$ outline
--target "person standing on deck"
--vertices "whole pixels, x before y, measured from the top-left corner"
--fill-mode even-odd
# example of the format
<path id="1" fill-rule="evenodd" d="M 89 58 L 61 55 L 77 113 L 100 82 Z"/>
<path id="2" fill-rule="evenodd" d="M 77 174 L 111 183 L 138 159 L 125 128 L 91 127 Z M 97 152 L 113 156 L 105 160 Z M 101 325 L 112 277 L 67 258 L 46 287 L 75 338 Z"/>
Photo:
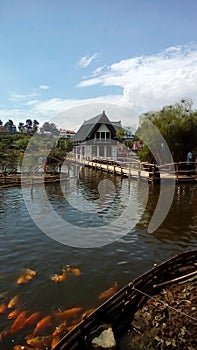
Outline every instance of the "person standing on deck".
<path id="1" fill-rule="evenodd" d="M 186 162 L 187 166 L 187 170 L 191 171 L 193 168 L 193 155 L 191 151 L 189 151 L 187 155 L 187 159 Z M 192 175 L 190 171 L 187 175 Z"/>

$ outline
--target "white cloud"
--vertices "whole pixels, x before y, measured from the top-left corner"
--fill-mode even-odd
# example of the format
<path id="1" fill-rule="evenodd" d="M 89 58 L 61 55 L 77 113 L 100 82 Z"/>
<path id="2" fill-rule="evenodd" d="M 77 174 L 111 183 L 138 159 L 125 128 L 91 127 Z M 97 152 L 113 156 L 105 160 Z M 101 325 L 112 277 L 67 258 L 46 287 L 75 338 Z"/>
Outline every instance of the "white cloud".
<path id="1" fill-rule="evenodd" d="M 9 101 L 17 102 L 18 101 L 24 100 L 26 97 L 25 95 L 16 93 L 15 92 L 11 92 L 10 95 Z"/>
<path id="2" fill-rule="evenodd" d="M 49 86 L 45 85 L 41 85 L 38 87 L 42 90 L 48 90 L 49 88 Z"/>
<path id="3" fill-rule="evenodd" d="M 27 94 L 20 94 L 16 92 L 13 91 L 11 92 L 10 93 L 9 101 L 16 102 L 20 102 L 24 100 L 24 101 L 30 98 L 32 98 L 38 96 L 38 93 L 35 91 L 31 92 L 33 93 Z"/>
<path id="4" fill-rule="evenodd" d="M 30 106 L 35 105 L 41 101 L 38 100 L 31 100 L 25 103 L 26 106 Z"/>
<path id="5" fill-rule="evenodd" d="M 88 66 L 95 60 L 99 57 L 98 53 L 94 53 L 93 55 L 89 56 L 85 56 L 81 57 L 77 64 L 80 68 L 86 68 Z"/>
<path id="6" fill-rule="evenodd" d="M 138 114 L 130 109 L 128 109 L 121 95 L 108 95 L 106 96 L 101 96 L 96 98 L 82 99 L 84 100 L 76 99 L 66 99 L 54 98 L 44 101 L 34 100 L 30 101 L 25 104 L 26 108 L 24 109 L 12 109 L 8 110 L 0 109 L 0 119 L 2 119 L 4 123 L 9 119 L 13 119 L 16 126 L 20 122 L 24 122 L 27 118 L 36 119 L 40 122 L 40 126 L 46 121 L 53 122 L 60 128 L 69 128 L 77 130 L 82 123 L 84 119 L 88 119 L 100 113 L 104 110 L 110 119 L 115 120 L 121 120 L 124 125 L 138 124 Z"/>
<path id="7" fill-rule="evenodd" d="M 102 110 L 106 110 L 107 115 L 113 120 L 115 115 L 125 125 L 138 124 L 138 114 L 152 110 L 157 110 L 162 107 L 176 102 L 184 98 L 192 99 L 195 108 L 197 108 L 197 46 L 193 45 L 181 46 L 171 47 L 157 54 L 149 56 L 141 56 L 123 60 L 114 63 L 109 66 L 102 66 L 93 71 L 92 76 L 80 82 L 78 86 L 82 88 L 94 85 L 111 87 L 116 86 L 122 88 L 122 93 L 117 95 L 108 95 L 102 96 L 102 94 L 95 98 L 79 99 L 66 99 L 55 97 L 47 100 L 35 99 L 35 96 L 39 95 L 37 90 L 25 95 L 13 91 L 10 95 L 10 99 L 15 102 L 14 106 L 8 110 L 4 107 L 0 107 L 0 117 L 4 122 L 12 118 L 17 126 L 19 121 L 24 121 L 28 118 L 37 119 L 41 126 L 43 122 L 52 120 L 59 127 L 75 128 L 80 126 L 84 120 L 102 112 Z M 120 113 L 118 115 L 108 106 L 112 104 L 121 107 L 129 108 L 130 113 Z"/>
<path id="8" fill-rule="evenodd" d="M 101 70 L 101 74 L 97 74 L 95 79 L 95 70 L 90 78 L 82 81 L 78 85 L 78 87 L 88 87 L 93 85 L 116 86 L 123 88 L 123 99 L 126 104 L 140 112 L 159 108 L 166 104 L 173 103 L 182 98 L 191 98 L 196 106 L 197 104 L 197 45 L 188 45 L 182 46 L 171 47 L 157 54 L 150 56 L 143 56 L 122 60 L 107 67 Z"/>

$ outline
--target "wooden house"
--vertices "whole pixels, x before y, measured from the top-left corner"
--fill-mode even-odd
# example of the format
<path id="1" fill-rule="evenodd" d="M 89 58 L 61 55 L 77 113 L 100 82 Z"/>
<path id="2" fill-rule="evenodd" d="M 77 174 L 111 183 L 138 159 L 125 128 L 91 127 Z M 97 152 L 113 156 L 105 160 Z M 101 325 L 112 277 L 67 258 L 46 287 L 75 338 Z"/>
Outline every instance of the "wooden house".
<path id="1" fill-rule="evenodd" d="M 118 128 L 121 128 L 121 121 L 115 122 L 111 122 L 103 110 L 103 113 L 88 120 L 84 122 L 72 139 L 73 145 L 73 152 L 76 158 L 92 159 L 94 158 L 117 159 L 117 143 L 116 132 Z"/>

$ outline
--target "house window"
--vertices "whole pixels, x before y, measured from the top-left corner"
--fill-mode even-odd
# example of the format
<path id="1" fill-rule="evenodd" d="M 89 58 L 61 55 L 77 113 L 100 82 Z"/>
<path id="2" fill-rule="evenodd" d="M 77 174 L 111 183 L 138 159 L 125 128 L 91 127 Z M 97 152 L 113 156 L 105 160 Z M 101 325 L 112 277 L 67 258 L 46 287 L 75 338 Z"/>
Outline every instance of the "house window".
<path id="1" fill-rule="evenodd" d="M 99 147 L 99 155 L 100 157 L 104 157 L 104 147 L 105 146 L 101 145 Z"/>
<path id="2" fill-rule="evenodd" d="M 111 146 L 107 146 L 107 149 L 106 154 L 107 152 L 106 156 L 108 157 L 112 157 L 112 151 Z"/>
<path id="3" fill-rule="evenodd" d="M 97 146 L 92 146 L 92 155 L 93 157 L 97 157 Z"/>
<path id="4" fill-rule="evenodd" d="M 110 139 L 110 132 L 106 132 L 106 139 Z"/>
<path id="5" fill-rule="evenodd" d="M 100 132 L 96 132 L 96 139 L 100 139 Z"/>
<path id="6" fill-rule="evenodd" d="M 105 139 L 105 132 L 101 132 L 101 139 Z"/>

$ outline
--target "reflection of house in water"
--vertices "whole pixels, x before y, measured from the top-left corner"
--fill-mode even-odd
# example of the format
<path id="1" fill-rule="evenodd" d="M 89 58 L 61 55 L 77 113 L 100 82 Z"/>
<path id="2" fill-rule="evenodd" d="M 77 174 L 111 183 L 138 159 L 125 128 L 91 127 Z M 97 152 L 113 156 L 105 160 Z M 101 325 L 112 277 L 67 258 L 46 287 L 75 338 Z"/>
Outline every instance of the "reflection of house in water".
<path id="1" fill-rule="evenodd" d="M 81 169 L 80 167 L 79 178 L 81 188 L 84 188 L 84 197 L 86 192 L 88 194 L 92 193 L 96 194 L 97 197 L 98 195 L 98 188 L 100 181 L 107 179 L 108 180 L 112 182 L 115 187 L 116 191 L 120 191 L 122 185 L 121 181 L 121 177 L 114 177 L 114 175 L 103 172 L 90 168 L 82 167 Z"/>
<path id="2" fill-rule="evenodd" d="M 109 158 L 116 159 L 117 155 L 117 144 L 116 133 L 117 129 L 121 128 L 121 122 L 111 122 L 108 118 L 104 110 L 103 113 L 84 122 L 78 131 L 72 139 L 73 145 L 73 151 L 76 158 L 83 158 L 87 159 L 96 158 Z"/>

